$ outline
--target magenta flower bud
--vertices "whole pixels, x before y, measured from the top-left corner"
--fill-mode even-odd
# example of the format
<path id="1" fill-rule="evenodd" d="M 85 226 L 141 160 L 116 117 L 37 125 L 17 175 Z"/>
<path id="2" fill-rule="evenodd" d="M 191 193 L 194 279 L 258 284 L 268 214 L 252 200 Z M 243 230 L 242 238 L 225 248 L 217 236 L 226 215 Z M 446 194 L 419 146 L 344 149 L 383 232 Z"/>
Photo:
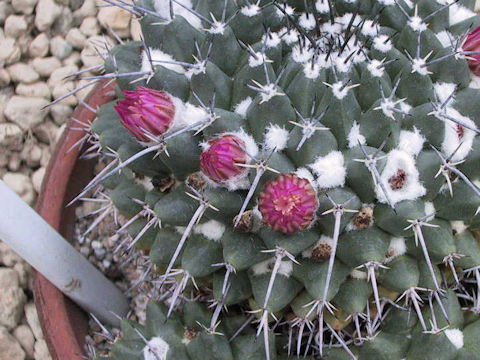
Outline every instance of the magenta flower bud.
<path id="1" fill-rule="evenodd" d="M 480 26 L 469 33 L 462 47 L 463 51 L 468 52 L 476 52 L 480 51 Z M 475 75 L 480 76 L 480 53 L 478 54 L 469 54 L 467 59 L 470 69 Z"/>
<path id="2" fill-rule="evenodd" d="M 203 173 L 212 180 L 217 183 L 224 183 L 247 173 L 247 169 L 236 164 L 247 164 L 247 156 L 244 150 L 245 146 L 245 141 L 234 135 L 222 135 L 207 142 L 205 149 L 200 156 L 200 166 Z"/>
<path id="3" fill-rule="evenodd" d="M 266 183 L 263 190 L 260 195 L 258 207 L 263 217 L 264 222 L 275 230 L 290 235 L 300 230 L 304 230 L 313 222 L 318 205 L 316 193 L 309 180 L 301 178 L 294 174 L 284 174 Z"/>
<path id="4" fill-rule="evenodd" d="M 172 98 L 165 92 L 138 86 L 135 91 L 122 91 L 126 99 L 118 101 L 115 108 L 121 119 L 122 123 L 125 127 L 138 141 L 145 142 L 150 142 L 153 140 L 147 136 L 147 134 L 159 136 L 165 133 L 171 126 L 173 122 L 175 113 L 175 108 Z"/>

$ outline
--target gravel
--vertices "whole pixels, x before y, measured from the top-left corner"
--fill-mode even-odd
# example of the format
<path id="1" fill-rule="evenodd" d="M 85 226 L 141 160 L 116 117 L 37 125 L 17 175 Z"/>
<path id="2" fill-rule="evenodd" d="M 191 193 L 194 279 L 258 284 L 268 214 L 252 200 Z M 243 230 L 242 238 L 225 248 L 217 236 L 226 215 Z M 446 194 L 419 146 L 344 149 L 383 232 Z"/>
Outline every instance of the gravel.
<path id="1" fill-rule="evenodd" d="M 130 14 L 118 9 L 97 6 L 106 4 L 100 0 L 0 0 L 0 178 L 29 204 L 34 206 L 51 153 L 60 134 L 78 102 L 88 91 L 84 91 L 44 110 L 42 107 L 78 86 L 79 80 L 64 81 L 64 76 L 102 62 L 95 47 L 105 43 L 116 44 L 109 28 L 113 29 L 121 39 L 131 38 L 131 28 L 138 39 L 138 23 L 132 20 Z M 34 305 L 30 284 L 31 268 L 0 240 L 0 318 L 0 359 L 19 360 L 51 360 Z M 105 269 L 115 263 L 106 249 L 98 245 L 93 254 L 100 258 Z M 88 71 L 85 76 L 96 75 Z"/>

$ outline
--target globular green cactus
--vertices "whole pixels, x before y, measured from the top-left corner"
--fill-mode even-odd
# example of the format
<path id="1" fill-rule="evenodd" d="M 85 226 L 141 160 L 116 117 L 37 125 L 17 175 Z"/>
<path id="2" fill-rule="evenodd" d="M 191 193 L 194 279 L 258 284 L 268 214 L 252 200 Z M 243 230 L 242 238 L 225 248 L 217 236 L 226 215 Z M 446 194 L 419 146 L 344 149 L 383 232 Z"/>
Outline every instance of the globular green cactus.
<path id="1" fill-rule="evenodd" d="M 84 193 L 100 184 L 118 210 L 130 219 L 122 228 L 128 228 L 133 241 L 150 256 L 150 268 L 158 275 L 157 292 L 168 299 L 167 305 L 150 304 L 146 326 L 124 323 L 124 337 L 113 346 L 113 357 L 118 360 L 143 359 L 285 359 L 299 355 L 332 359 L 479 359 L 480 263 L 480 200 L 479 81 L 474 73 L 479 67 L 478 45 L 480 18 L 474 12 L 475 0 L 257 0 L 141 0 L 133 3 L 109 1 L 139 16 L 144 41 L 119 45 L 109 50 L 101 78 L 116 78 L 119 100 L 102 107 L 90 129 L 97 148 L 114 161 L 87 186 Z M 210 302 L 209 310 L 200 303 Z"/>

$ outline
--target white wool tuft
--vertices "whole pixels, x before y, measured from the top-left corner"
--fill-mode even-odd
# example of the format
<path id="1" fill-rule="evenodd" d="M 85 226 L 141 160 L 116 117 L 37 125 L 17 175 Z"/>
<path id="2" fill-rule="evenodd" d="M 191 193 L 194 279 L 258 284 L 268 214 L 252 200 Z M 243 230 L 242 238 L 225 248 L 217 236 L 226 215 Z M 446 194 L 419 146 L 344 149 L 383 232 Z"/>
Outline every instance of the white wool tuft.
<path id="1" fill-rule="evenodd" d="M 253 4 L 250 4 L 241 8 L 240 12 L 244 15 L 248 17 L 252 17 L 257 15 L 260 14 L 261 10 L 261 8 L 255 3 L 251 3 Z"/>
<path id="2" fill-rule="evenodd" d="M 464 221 L 451 221 L 450 224 L 452 228 L 452 230 L 456 232 L 458 234 L 460 234 L 466 231 L 468 228 Z"/>
<path id="3" fill-rule="evenodd" d="M 208 239 L 216 242 L 220 241 L 220 240 L 224 233 L 226 228 L 224 224 L 215 220 L 209 220 L 209 221 L 195 226 L 194 233 L 202 235 Z"/>
<path id="4" fill-rule="evenodd" d="M 198 122 L 207 120 L 209 117 L 208 113 L 203 109 L 201 107 L 195 106 L 189 103 L 184 103 L 179 99 L 172 96 L 172 98 L 175 108 L 175 114 L 173 124 L 169 131 L 169 132 L 174 131 L 187 126 L 192 125 Z"/>
<path id="5" fill-rule="evenodd" d="M 388 252 L 389 257 L 388 257 L 390 260 L 394 258 L 402 255 L 406 253 L 407 249 L 405 238 L 401 237 L 392 237 L 389 246 L 387 253 Z"/>
<path id="6" fill-rule="evenodd" d="M 252 266 L 252 269 L 255 276 L 263 275 L 268 273 L 272 271 L 273 265 L 275 262 L 275 258 L 271 258 Z M 278 271 L 278 273 L 286 277 L 290 277 L 293 271 L 293 262 L 289 260 L 284 260 L 286 261 L 281 261 Z"/>
<path id="7" fill-rule="evenodd" d="M 154 337 L 148 341 L 146 345 L 143 349 L 143 360 L 167 360 L 167 354 L 170 348 L 167 342 L 162 339 L 163 338 L 158 337 Z"/>
<path id="8" fill-rule="evenodd" d="M 234 112 L 240 115 L 244 118 L 246 118 L 246 116 L 248 109 L 253 101 L 251 97 L 248 97 L 244 99 L 236 105 L 235 104 Z"/>
<path id="9" fill-rule="evenodd" d="M 335 83 L 332 86 L 332 90 L 333 94 L 337 99 L 341 100 L 347 96 L 349 91 L 351 87 L 347 86 L 344 86 L 343 82 L 340 81 Z"/>
<path id="10" fill-rule="evenodd" d="M 447 329 L 443 332 L 448 339 L 454 346 L 457 349 L 461 349 L 464 345 L 464 335 L 462 331 L 458 329 Z"/>
<path id="11" fill-rule="evenodd" d="M 284 42 L 288 45 L 290 45 L 296 42 L 298 42 L 299 36 L 299 32 L 295 29 L 288 29 L 286 26 L 279 31 L 279 35 Z"/>
<path id="12" fill-rule="evenodd" d="M 181 66 L 176 64 L 167 63 L 163 63 L 162 61 L 176 61 L 171 55 L 165 53 L 158 49 L 150 48 L 150 56 L 154 66 L 162 66 L 178 73 L 183 74 L 187 71 Z M 150 62 L 145 49 L 142 53 L 142 64 L 141 71 L 152 71 L 152 65 Z"/>
<path id="13" fill-rule="evenodd" d="M 311 258 L 311 257 L 313 250 L 321 245 L 326 244 L 332 246 L 333 246 L 333 239 L 324 235 L 321 235 L 320 239 L 313 245 L 306 249 L 302 252 L 302 257 L 307 258 Z"/>
<path id="14" fill-rule="evenodd" d="M 442 31 L 436 34 L 437 39 L 438 39 L 444 48 L 449 47 L 453 44 L 452 43 L 453 36 L 449 31 L 445 30 Z"/>
<path id="15" fill-rule="evenodd" d="M 286 4 L 282 4 L 281 6 L 285 12 L 286 14 L 291 16 L 295 14 L 294 8 Z M 277 6 L 275 12 L 278 17 L 283 18 L 285 15 L 283 11 L 281 11 Z"/>
<path id="16" fill-rule="evenodd" d="M 448 156 L 450 156 L 454 151 L 455 153 L 451 160 L 454 161 L 460 161 L 466 158 L 471 150 L 476 133 L 473 131 L 464 127 L 464 134 L 462 138 L 459 138 L 457 130 L 457 123 L 447 119 L 443 119 L 445 126 L 445 136 L 442 145 L 442 152 Z M 469 118 L 462 115 L 454 108 L 448 107 L 446 110 L 447 115 L 463 124 L 475 129 L 477 128 L 474 122 Z M 441 119 L 442 119 L 441 115 L 435 115 Z"/>
<path id="17" fill-rule="evenodd" d="M 402 102 L 398 105 L 400 105 L 400 110 L 401 110 L 405 113 L 407 114 L 411 112 L 412 106 L 405 102 Z"/>
<path id="18" fill-rule="evenodd" d="M 390 6 L 395 5 L 395 0 L 378 0 L 379 3 L 386 6 Z"/>
<path id="19" fill-rule="evenodd" d="M 415 72 L 419 74 L 425 76 L 430 74 L 426 65 L 427 64 L 425 60 L 420 58 L 414 58 L 412 62 L 412 73 Z"/>
<path id="20" fill-rule="evenodd" d="M 266 47 L 269 48 L 273 48 L 277 46 L 281 43 L 281 39 L 278 33 L 274 32 L 271 32 L 268 37 L 265 33 L 262 38 L 262 43 L 264 42 Z"/>
<path id="21" fill-rule="evenodd" d="M 350 131 L 348 135 L 348 148 L 352 148 L 361 144 L 363 145 L 366 144 L 366 139 L 360 132 L 360 126 L 355 120 Z"/>
<path id="22" fill-rule="evenodd" d="M 329 7 L 328 0 L 317 0 L 315 4 L 316 9 L 320 14 L 324 14 L 329 13 L 330 9 Z"/>
<path id="23" fill-rule="evenodd" d="M 470 76 L 471 80 L 469 86 L 469 88 L 478 89 L 480 89 L 480 76 L 477 76 L 471 72 L 470 71 Z"/>
<path id="24" fill-rule="evenodd" d="M 186 230 L 186 227 L 182 226 L 176 226 L 174 227 L 176 232 L 182 235 L 183 235 Z"/>
<path id="25" fill-rule="evenodd" d="M 456 24 L 464 21 L 476 15 L 475 12 L 474 12 L 467 8 L 461 5 L 457 4 L 452 4 L 449 10 L 449 18 L 450 26 L 452 26 Z"/>
<path id="26" fill-rule="evenodd" d="M 289 137 L 289 132 L 284 128 L 277 125 L 271 125 L 267 129 L 264 138 L 266 149 L 271 150 L 280 151 L 286 148 Z"/>
<path id="27" fill-rule="evenodd" d="M 304 63 L 308 61 L 312 58 L 314 53 L 313 49 L 309 48 L 309 47 L 298 44 L 293 47 L 291 54 L 293 60 L 298 63 Z"/>
<path id="28" fill-rule="evenodd" d="M 426 194 L 426 190 L 419 180 L 419 173 L 416 167 L 414 158 L 406 152 L 394 149 L 387 155 L 387 161 L 384 169 L 381 175 L 381 180 L 385 186 L 388 196 L 392 203 L 392 205 L 404 200 L 413 200 Z M 396 175 L 399 170 L 403 170 L 406 174 L 406 179 L 402 189 L 393 190 L 388 182 L 391 177 Z M 378 184 L 376 188 L 377 199 L 382 203 L 388 203 L 387 199 L 381 186 Z"/>
<path id="29" fill-rule="evenodd" d="M 378 24 L 372 20 L 368 19 L 366 19 L 364 23 L 364 25 L 361 30 L 361 33 L 366 36 L 370 36 L 372 37 L 377 35 L 378 33 Z"/>
<path id="30" fill-rule="evenodd" d="M 387 35 L 380 35 L 376 37 L 375 37 L 373 41 L 373 47 L 377 50 L 383 53 L 390 51 L 393 47 L 392 43 Z"/>
<path id="31" fill-rule="evenodd" d="M 421 17 L 417 16 L 413 16 L 409 18 L 408 24 L 414 31 L 419 32 L 425 31 L 427 28 L 427 24 L 423 22 L 423 20 Z"/>
<path id="32" fill-rule="evenodd" d="M 400 133 L 399 140 L 398 149 L 404 151 L 413 156 L 417 156 L 421 151 L 423 149 L 423 145 L 426 140 L 425 138 L 415 126 L 412 131 L 402 130 Z"/>
<path id="33" fill-rule="evenodd" d="M 435 206 L 434 206 L 433 202 L 426 201 L 424 205 L 424 211 L 427 216 L 428 214 L 428 219 L 427 217 L 426 221 L 431 221 L 435 218 L 436 212 Z"/>
<path id="34" fill-rule="evenodd" d="M 363 280 L 367 280 L 367 276 L 368 277 L 366 272 L 355 269 L 353 269 L 350 274 L 351 277 L 355 279 Z"/>
<path id="35" fill-rule="evenodd" d="M 332 35 L 333 36 L 338 35 L 342 33 L 342 25 L 337 23 L 332 24 L 331 22 L 325 22 L 321 27 L 322 32 L 324 32 L 328 35 Z"/>
<path id="36" fill-rule="evenodd" d="M 303 67 L 303 71 L 306 78 L 312 79 L 316 79 L 319 77 L 322 67 L 320 63 L 318 62 L 317 62 L 312 65 L 311 63 L 305 63 Z"/>
<path id="37" fill-rule="evenodd" d="M 245 144 L 245 149 L 249 155 L 253 157 L 257 156 L 259 150 L 257 145 L 255 141 L 252 136 L 247 133 L 242 129 L 240 130 L 235 132 L 227 133 L 225 134 L 228 134 L 236 136 L 242 140 Z"/>
<path id="38" fill-rule="evenodd" d="M 309 31 L 314 29 L 316 25 L 316 23 L 315 19 L 313 15 L 309 13 L 303 13 L 299 18 L 299 25 L 303 28 Z"/>
<path id="39" fill-rule="evenodd" d="M 346 173 L 346 169 L 344 165 L 344 159 L 343 154 L 339 151 L 333 151 L 325 156 L 321 156 L 316 159 L 314 163 L 309 165 L 309 166 L 317 176 L 317 185 L 321 188 L 331 188 L 339 186 L 343 186 L 345 182 Z"/>
<path id="40" fill-rule="evenodd" d="M 385 71 L 383 65 L 382 67 L 383 63 L 384 62 L 374 59 L 368 63 L 367 68 L 370 73 L 373 77 L 381 77 L 384 75 Z"/>
<path id="41" fill-rule="evenodd" d="M 248 62 L 250 67 L 252 68 L 257 67 L 261 65 L 263 65 L 264 62 L 268 62 L 268 60 L 266 56 L 261 52 L 255 52 L 255 56 L 251 55 L 249 57 Z"/>
<path id="42" fill-rule="evenodd" d="M 435 93 L 437 96 L 440 103 L 442 104 L 455 92 L 456 88 L 456 84 L 450 83 L 435 83 L 434 85 L 434 89 Z M 453 96 L 448 102 L 447 106 L 451 106 L 454 104 L 455 100 L 455 96 Z"/>
<path id="43" fill-rule="evenodd" d="M 295 176 L 296 175 L 300 178 L 308 180 L 312 185 L 313 187 L 315 184 L 314 178 L 312 174 L 307 168 L 303 167 L 300 167 L 302 168 L 298 168 L 295 172 Z"/>
<path id="44" fill-rule="evenodd" d="M 179 15 L 183 17 L 189 24 L 198 29 L 202 28 L 201 20 L 187 9 L 178 4 L 178 2 L 190 9 L 192 8 L 192 2 L 189 0 L 177 0 L 177 3 L 173 2 L 173 11 L 174 15 Z M 170 20 L 170 2 L 165 0 L 154 0 L 153 6 L 155 10 L 160 16 L 166 20 Z"/>

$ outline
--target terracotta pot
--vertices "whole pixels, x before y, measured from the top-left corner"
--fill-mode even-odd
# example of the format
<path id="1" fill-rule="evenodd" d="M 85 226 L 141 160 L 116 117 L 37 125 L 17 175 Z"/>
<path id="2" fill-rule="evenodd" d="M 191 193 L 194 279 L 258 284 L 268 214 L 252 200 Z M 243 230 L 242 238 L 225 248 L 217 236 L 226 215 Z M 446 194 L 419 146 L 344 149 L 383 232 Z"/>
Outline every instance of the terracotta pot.
<path id="1" fill-rule="evenodd" d="M 74 112 L 49 162 L 36 207 L 37 212 L 52 226 L 68 239 L 72 239 L 75 220 L 75 206 L 66 207 L 67 203 L 76 196 L 92 177 L 95 161 L 86 161 L 78 158 L 81 149 L 75 145 L 83 136 L 85 132 L 73 129 L 80 125 L 72 119 L 76 119 L 84 123 L 91 123 L 97 116 L 85 106 L 79 105 Z M 54 360 L 84 360 L 84 339 L 88 329 L 88 320 L 86 314 L 77 306 L 66 297 L 50 282 L 37 272 L 34 272 L 33 283 L 34 298 L 40 321 L 49 350 Z M 95 109 L 114 98 L 113 84 L 99 83 L 90 93 L 85 100 L 88 105 Z"/>

